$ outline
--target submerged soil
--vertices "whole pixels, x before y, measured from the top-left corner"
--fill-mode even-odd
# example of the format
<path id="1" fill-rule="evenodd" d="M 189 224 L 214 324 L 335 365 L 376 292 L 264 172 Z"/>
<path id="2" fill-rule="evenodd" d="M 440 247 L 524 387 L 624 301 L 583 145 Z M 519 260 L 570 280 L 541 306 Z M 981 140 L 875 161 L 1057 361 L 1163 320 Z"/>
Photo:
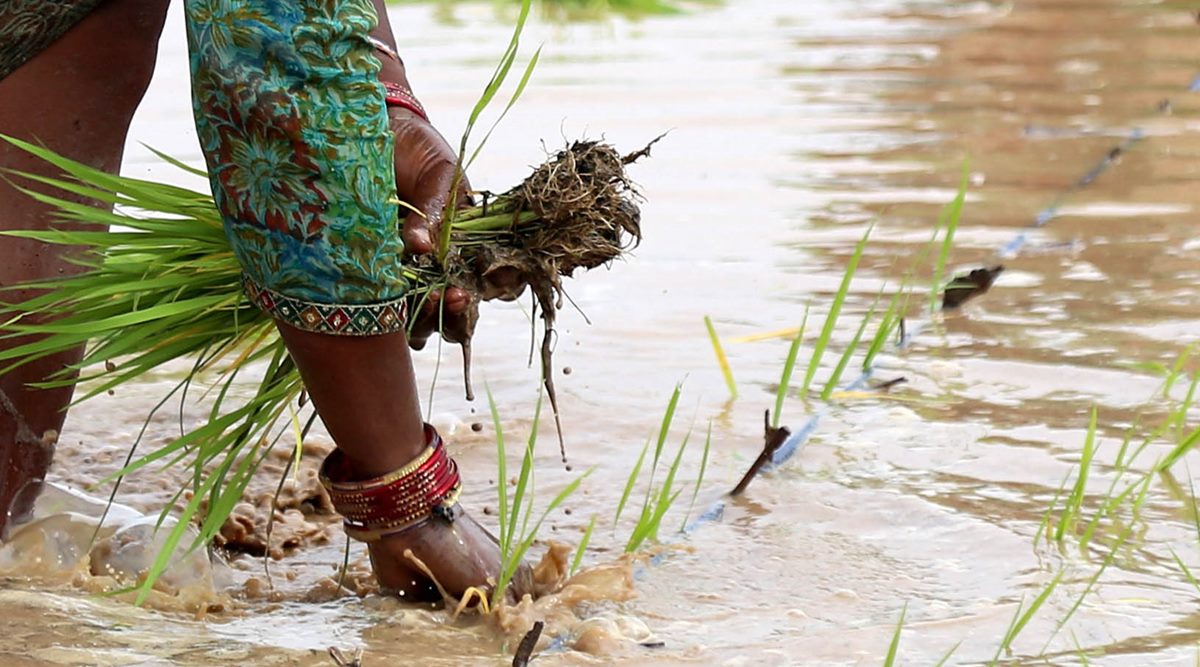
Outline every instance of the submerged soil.
<path id="1" fill-rule="evenodd" d="M 1061 632 L 1055 630 L 1103 563 L 1114 536 L 1101 536 L 1093 549 L 1034 547 L 1041 519 L 1080 455 L 1092 406 L 1099 408 L 1099 451 L 1088 489 L 1091 501 L 1105 492 L 1124 424 L 1161 413 L 1154 364 L 1168 364 L 1200 331 L 1200 243 L 1196 242 L 1198 101 L 1188 90 L 1200 61 L 1195 18 L 1180 6 L 1119 0 L 986 2 L 742 0 L 678 15 L 575 25 L 532 24 L 526 41 L 547 43 L 535 79 L 471 171 L 474 185 L 509 184 L 566 137 L 597 136 L 624 148 L 673 130 L 631 174 L 648 197 L 642 212 L 647 237 L 630 261 L 565 282 L 571 302 L 557 321 L 556 362 L 573 370 L 555 377 L 573 471 L 565 471 L 550 439 L 538 451 L 538 498 L 544 503 L 583 470 L 593 469 L 577 495 L 547 519 L 546 538 L 576 544 L 592 517 L 598 519 L 587 566 L 616 564 L 631 526 L 608 527 L 628 474 L 677 382 L 685 383 L 669 453 L 693 429 L 681 474 L 687 485 L 662 532 L 677 547 L 634 568 L 634 600 L 612 588 L 559 630 L 576 642 L 598 627 L 592 654 L 562 645 L 533 664 L 881 665 L 902 609 L 908 607 L 898 664 L 931 665 L 961 641 L 951 665 L 991 661 L 1016 609 L 1064 570 L 1062 583 L 1014 644 L 1009 664 L 1084 664 L 1124 665 L 1191 664 L 1200 635 L 1196 594 L 1171 555 L 1194 567 L 1200 560 L 1184 466 L 1149 493 L 1132 541 L 1119 551 Z M 264 541 L 261 497 L 248 497 L 229 566 L 227 599 L 143 608 L 90 595 L 103 574 L 56 575 L 25 562 L 0 587 L 3 664 L 329 665 L 328 646 L 364 649 L 364 664 L 492 665 L 509 663 L 513 643 L 493 626 L 368 595 L 333 597 L 329 582 L 342 563 L 344 542 L 301 470 L 278 540 Z M 1005 269 L 988 292 L 928 326 L 907 351 L 882 358 L 878 379 L 907 378 L 887 394 L 841 394 L 796 460 L 756 481 L 717 521 L 678 538 L 700 460 L 697 434 L 712 424 L 712 447 L 693 517 L 735 484 L 762 446 L 762 410 L 773 402 L 787 339 L 737 343 L 733 338 L 795 327 L 808 303 L 821 318 L 859 237 L 876 225 L 832 348 L 842 350 L 884 283 L 900 280 L 956 186 L 966 156 L 970 189 L 949 267 L 955 273 L 1002 263 Z M 414 82 L 436 122 L 450 135 L 460 126 L 510 32 L 492 3 L 394 8 Z M 54 480 L 82 488 L 118 466 L 149 408 L 182 369 L 164 369 L 161 377 L 76 408 L 64 429 Z M 531 312 L 526 301 L 484 307 L 475 340 L 476 374 L 497 399 L 509 444 L 511 472 L 537 400 L 538 368 L 529 365 Z M 465 501 L 482 520 L 495 520 L 495 448 L 486 406 L 463 401 L 457 360 L 431 346 L 417 359 L 424 382 L 438 378 L 430 418 L 449 436 L 467 480 Z M 137 177 L 181 179 L 138 143 L 200 163 L 188 116 L 182 24 L 174 14 L 160 53 L 160 72 L 133 126 L 126 172 Z M 161 508 L 175 482 L 151 470 L 129 481 L 120 500 L 140 513 Z M 725 341 L 740 395 L 730 402 L 702 324 L 707 313 Z M 1086 187 L 1060 197 L 1137 128 L 1143 136 Z M 995 255 L 1053 202 L 1057 208 L 1012 257 Z M 150 424 L 151 445 L 179 431 L 169 410 Z M 789 398 L 782 419 L 796 430 L 813 407 Z M 367 590 L 365 551 L 352 544 L 350 575 Z M 276 554 L 268 584 L 258 552 Z M 327 439 L 310 442 L 313 463 Z"/>

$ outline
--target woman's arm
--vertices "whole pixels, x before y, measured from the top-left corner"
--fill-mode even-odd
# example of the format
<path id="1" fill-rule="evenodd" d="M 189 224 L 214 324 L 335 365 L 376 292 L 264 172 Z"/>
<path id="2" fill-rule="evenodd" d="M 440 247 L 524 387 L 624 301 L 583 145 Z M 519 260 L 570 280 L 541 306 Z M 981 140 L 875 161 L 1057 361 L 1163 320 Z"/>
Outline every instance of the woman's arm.
<path id="1" fill-rule="evenodd" d="M 399 50 L 387 13 L 385 0 L 372 0 L 378 17 L 378 26 L 371 32 L 371 36 L 389 48 L 391 52 L 379 54 L 382 66 L 379 76 L 381 81 L 396 83 L 411 91 L 411 86 L 408 80 L 406 70 L 402 60 L 399 56 Z"/>

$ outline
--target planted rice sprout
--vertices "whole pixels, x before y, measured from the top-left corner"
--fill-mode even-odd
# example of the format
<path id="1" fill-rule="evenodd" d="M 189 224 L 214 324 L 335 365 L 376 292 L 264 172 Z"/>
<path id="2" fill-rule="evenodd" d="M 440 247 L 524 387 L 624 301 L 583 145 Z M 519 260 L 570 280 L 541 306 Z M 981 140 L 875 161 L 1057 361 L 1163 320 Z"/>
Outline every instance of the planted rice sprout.
<path id="1" fill-rule="evenodd" d="M 507 446 L 498 408 L 489 390 L 488 397 L 497 448 L 497 479 L 499 535 L 498 541 L 501 554 L 501 566 L 498 580 L 492 590 L 490 608 L 495 609 L 504 601 L 507 590 L 521 567 L 527 553 L 538 538 L 538 533 L 548 516 L 578 490 L 581 483 L 590 474 L 590 470 L 574 479 L 548 503 L 539 518 L 531 524 L 530 519 L 534 512 L 534 460 L 542 403 L 540 395 L 535 412 L 532 428 L 524 449 L 521 466 L 511 497 L 507 488 Z M 578 567 L 591 532 L 590 527 L 579 547 L 573 568 Z"/>
<path id="2" fill-rule="evenodd" d="M 655 487 L 655 478 L 662 462 L 669 433 L 682 391 L 682 385 L 676 385 L 666 407 L 657 436 L 644 493 L 643 502 L 625 545 L 625 553 L 633 553 L 658 540 L 663 520 L 684 490 L 682 482 L 678 481 L 682 463 L 690 441 L 691 431 L 685 435 L 666 470 L 666 475 L 659 485 Z M 626 480 L 612 523 L 614 532 L 633 492 L 641 480 L 646 456 L 650 449 L 649 438 Z M 706 439 L 699 471 L 688 512 L 692 509 L 707 467 L 712 437 L 710 425 Z M 685 515 L 680 531 L 685 529 L 687 519 Z"/>

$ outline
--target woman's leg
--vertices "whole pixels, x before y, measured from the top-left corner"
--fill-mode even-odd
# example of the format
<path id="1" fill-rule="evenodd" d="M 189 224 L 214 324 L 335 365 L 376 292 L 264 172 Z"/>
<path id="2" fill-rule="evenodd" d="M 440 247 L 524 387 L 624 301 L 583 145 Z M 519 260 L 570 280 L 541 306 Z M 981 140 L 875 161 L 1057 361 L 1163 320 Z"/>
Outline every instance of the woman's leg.
<path id="1" fill-rule="evenodd" d="M 169 0 L 108 0 L 52 45 L 0 81 L 0 133 L 39 143 L 68 157 L 111 172 L 118 170 L 130 120 L 148 85 L 154 67 L 159 39 Z M 82 349 L 71 353 L 44 358 L 0 377 L 0 535 L 10 515 L 18 519 L 30 510 L 40 482 L 52 460 L 53 444 L 65 418 L 73 387 L 44 390 L 30 389 L 29 383 L 40 381 L 79 359 Z M 0 236 L 0 287 L 56 276 L 80 270 L 63 259 L 62 247 Z M 0 180 L 0 230 L 48 228 L 53 221 L 50 208 L 17 191 L 7 180 Z M 55 167 L 0 141 L 0 169 L 55 175 Z M 19 301 L 32 295 L 26 291 L 4 292 L 3 299 Z M 0 349 L 28 341 L 3 340 Z"/>
<path id="2" fill-rule="evenodd" d="M 309 394 L 323 422 L 358 478 L 379 477 L 415 459 L 427 445 L 409 349 L 403 332 L 367 337 L 352 337 L 315 334 L 282 324 L 278 325 L 291 356 L 299 368 Z M 465 514 L 452 523 L 436 520 L 368 545 L 376 575 L 383 587 L 420 599 L 438 596 L 424 575 L 415 570 L 403 553 L 409 549 L 433 570 L 442 586 L 457 595 L 470 586 L 482 586 L 490 579 L 495 581 L 499 563 L 499 549 L 491 536 Z"/>
<path id="3" fill-rule="evenodd" d="M 345 501 L 337 507 L 370 515 L 360 536 L 383 534 L 369 546 L 375 572 L 382 585 L 411 599 L 437 595 L 404 553 L 409 550 L 428 566 L 440 584 L 454 595 L 494 580 L 499 566 L 499 548 L 485 531 L 460 511 L 445 511 L 455 495 L 417 474 L 400 476 L 401 483 L 367 492 L 352 486 L 396 471 L 418 458 L 427 445 L 400 303 L 409 285 L 401 262 L 405 251 L 396 202 L 396 132 L 391 128 L 379 77 L 380 63 L 367 36 L 377 23 L 371 0 L 331 0 L 287 6 L 262 0 L 188 0 L 187 9 L 197 130 L 206 157 L 213 193 L 255 303 L 274 318 L 316 408 L 339 449 L 336 470 Z"/>

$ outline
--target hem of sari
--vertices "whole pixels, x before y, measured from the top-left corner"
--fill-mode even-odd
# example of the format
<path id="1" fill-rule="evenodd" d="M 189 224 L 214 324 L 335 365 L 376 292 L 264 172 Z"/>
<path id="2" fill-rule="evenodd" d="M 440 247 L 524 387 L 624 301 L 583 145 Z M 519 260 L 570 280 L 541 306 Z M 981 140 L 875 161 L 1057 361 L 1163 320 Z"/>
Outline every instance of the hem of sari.
<path id="1" fill-rule="evenodd" d="M 261 286 L 248 276 L 243 276 L 243 288 L 250 301 L 267 315 L 292 327 L 309 332 L 341 336 L 371 336 L 388 334 L 403 330 L 406 323 L 406 297 L 370 304 L 332 304 L 320 303 L 294 298 Z"/>

